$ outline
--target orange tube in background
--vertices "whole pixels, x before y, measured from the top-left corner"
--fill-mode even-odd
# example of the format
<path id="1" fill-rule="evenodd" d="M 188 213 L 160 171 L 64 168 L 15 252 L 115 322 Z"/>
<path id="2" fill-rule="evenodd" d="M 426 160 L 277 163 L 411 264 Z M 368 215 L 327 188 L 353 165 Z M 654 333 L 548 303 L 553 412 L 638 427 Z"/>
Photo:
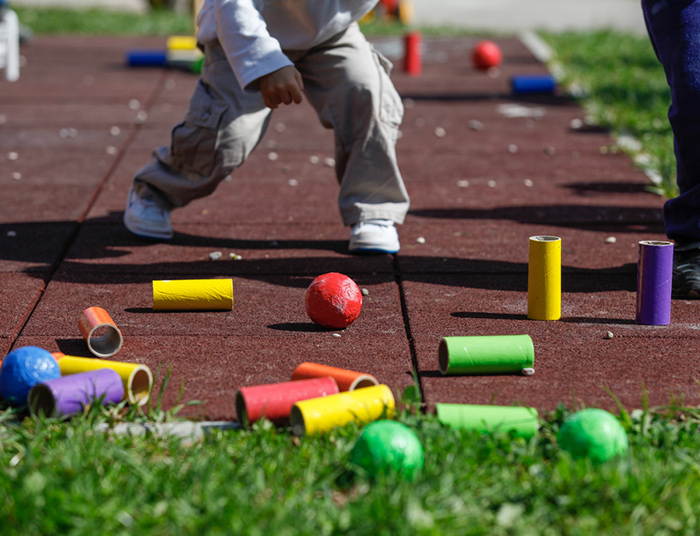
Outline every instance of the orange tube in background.
<path id="1" fill-rule="evenodd" d="M 292 381 L 324 377 L 330 377 L 334 378 L 340 391 L 352 391 L 359 388 L 369 387 L 379 385 L 379 381 L 373 375 L 315 363 L 306 362 L 299 365 L 294 371 L 292 375 Z"/>
<path id="2" fill-rule="evenodd" d="M 91 352 L 98 357 L 103 358 L 110 357 L 118 353 L 122 346 L 123 342 L 122 334 L 110 316 L 103 308 L 97 307 L 91 307 L 84 310 L 81 314 L 78 321 L 78 326 L 81 334 L 86 341 Z"/>

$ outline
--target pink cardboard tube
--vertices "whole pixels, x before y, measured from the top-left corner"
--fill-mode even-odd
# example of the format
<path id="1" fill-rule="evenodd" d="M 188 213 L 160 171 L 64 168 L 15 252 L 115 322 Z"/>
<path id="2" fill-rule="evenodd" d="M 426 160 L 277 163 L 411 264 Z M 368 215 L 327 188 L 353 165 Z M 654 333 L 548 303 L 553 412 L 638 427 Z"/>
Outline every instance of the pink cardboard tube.
<path id="1" fill-rule="evenodd" d="M 241 388 L 236 395 L 236 409 L 239 422 L 245 426 L 263 418 L 266 418 L 276 424 L 282 424 L 288 420 L 292 407 L 296 402 L 309 399 L 323 397 L 339 393 L 338 385 L 332 377 L 326 377 L 306 380 L 267 384 Z"/>

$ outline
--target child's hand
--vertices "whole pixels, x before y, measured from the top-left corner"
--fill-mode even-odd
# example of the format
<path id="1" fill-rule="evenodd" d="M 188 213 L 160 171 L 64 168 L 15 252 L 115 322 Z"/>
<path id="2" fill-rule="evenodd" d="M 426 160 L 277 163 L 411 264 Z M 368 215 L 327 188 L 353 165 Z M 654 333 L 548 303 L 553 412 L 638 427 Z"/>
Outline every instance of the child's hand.
<path id="1" fill-rule="evenodd" d="M 275 109 L 282 103 L 286 105 L 293 103 L 301 103 L 303 98 L 303 83 L 301 75 L 297 69 L 293 66 L 286 66 L 278 70 L 260 77 L 260 91 L 265 105 L 271 109 Z"/>

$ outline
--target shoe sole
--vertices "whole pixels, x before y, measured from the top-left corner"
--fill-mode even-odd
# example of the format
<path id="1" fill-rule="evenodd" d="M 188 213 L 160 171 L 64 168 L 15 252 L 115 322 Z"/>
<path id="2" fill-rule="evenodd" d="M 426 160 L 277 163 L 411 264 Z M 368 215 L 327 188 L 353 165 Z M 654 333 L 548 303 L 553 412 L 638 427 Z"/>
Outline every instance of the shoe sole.
<path id="1" fill-rule="evenodd" d="M 398 253 L 399 249 L 393 250 L 377 248 L 356 247 L 348 250 L 352 253 L 365 254 L 394 254 Z"/>
<path id="2" fill-rule="evenodd" d="M 672 289 L 672 298 L 679 299 L 700 299 L 700 293 L 696 289 L 692 288 L 689 289 L 681 288 L 679 289 Z"/>
<path id="3" fill-rule="evenodd" d="M 123 223 L 126 229 L 131 233 L 142 238 L 145 238 L 155 240 L 172 240 L 174 233 L 164 234 L 149 233 L 145 233 L 137 229 L 131 227 L 126 219 L 124 219 Z"/>

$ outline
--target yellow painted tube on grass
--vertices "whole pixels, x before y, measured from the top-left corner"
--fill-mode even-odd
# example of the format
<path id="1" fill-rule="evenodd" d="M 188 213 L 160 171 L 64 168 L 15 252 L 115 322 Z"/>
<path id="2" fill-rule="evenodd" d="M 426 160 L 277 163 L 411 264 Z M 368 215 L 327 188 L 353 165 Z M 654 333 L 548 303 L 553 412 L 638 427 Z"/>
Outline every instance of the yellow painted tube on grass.
<path id="1" fill-rule="evenodd" d="M 529 240 L 528 289 L 528 309 L 527 314 L 528 318 L 536 320 L 558 320 L 561 316 L 561 238 L 553 236 L 532 236 Z"/>
<path id="2" fill-rule="evenodd" d="M 362 388 L 325 397 L 306 400 L 298 402 L 292 407 L 290 418 L 292 433 L 298 436 L 320 434 L 328 431 L 336 427 L 341 427 L 353 422 L 364 424 L 383 418 L 390 418 L 394 417 L 395 401 L 391 390 L 387 385 L 381 384 L 376 386 Z"/>
<path id="3" fill-rule="evenodd" d="M 153 376 L 148 366 L 138 364 L 91 358 L 64 355 L 57 359 L 62 376 L 105 368 L 109 368 L 117 372 L 124 383 L 125 391 L 125 396 L 131 404 L 145 405 L 148 401 L 153 383 Z"/>
<path id="4" fill-rule="evenodd" d="M 203 279 L 201 280 L 169 280 L 153 281 L 153 310 L 233 310 L 233 279 Z"/>

